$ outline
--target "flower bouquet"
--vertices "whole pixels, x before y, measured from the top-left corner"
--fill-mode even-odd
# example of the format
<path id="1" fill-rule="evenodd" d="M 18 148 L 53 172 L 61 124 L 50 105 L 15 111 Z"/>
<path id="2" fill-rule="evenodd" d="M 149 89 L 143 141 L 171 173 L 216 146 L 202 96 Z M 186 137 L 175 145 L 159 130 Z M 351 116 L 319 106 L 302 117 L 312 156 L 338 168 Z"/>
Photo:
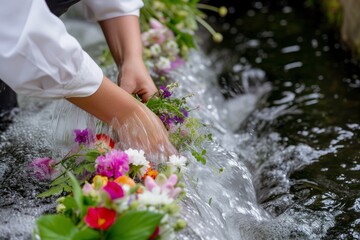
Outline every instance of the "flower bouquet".
<path id="1" fill-rule="evenodd" d="M 112 140 L 103 134 L 94 139 L 86 128 L 82 131 L 76 130 L 77 135 L 75 139 L 79 144 L 79 151 L 73 153 L 63 159 L 57 164 L 50 165 L 47 167 L 61 166 L 62 172 L 51 183 L 52 187 L 41 196 L 55 195 L 64 190 L 73 193 L 57 200 L 57 214 L 45 215 L 37 219 L 34 237 L 42 239 L 136 239 L 175 239 L 175 232 L 183 228 L 187 225 L 180 217 L 178 203 L 183 192 L 183 184 L 178 182 L 187 160 L 184 156 L 171 156 L 167 162 L 161 166 L 161 173 L 151 168 L 151 163 L 147 161 L 142 150 L 129 149 L 125 151 L 116 150 L 112 148 Z M 95 173 L 91 183 L 83 179 L 87 179 Z M 43 161 L 42 168 L 48 163 Z M 52 173 L 51 169 L 43 173 Z M 79 182 L 83 182 L 82 190 Z M 39 159 L 34 161 L 39 164 Z M 76 173 L 76 178 L 71 172 Z"/>
<path id="2" fill-rule="evenodd" d="M 184 185 L 179 181 L 189 161 L 183 156 L 172 155 L 165 163 L 147 161 L 143 150 L 128 149 L 123 151 L 116 148 L 116 143 L 110 136 L 103 133 L 96 133 L 90 129 L 74 129 L 74 145 L 71 150 L 62 160 L 58 161 L 48 158 L 35 159 L 31 164 L 35 177 L 42 179 L 52 180 L 49 189 L 38 196 L 45 197 L 68 193 L 69 195 L 60 197 L 57 201 L 57 214 L 45 215 L 40 217 L 36 222 L 34 237 L 40 239 L 138 239 L 174 239 L 176 231 L 180 230 L 186 226 L 186 222 L 181 219 L 179 202 L 184 194 Z M 149 100 L 146 104 L 162 121 L 169 132 L 170 139 L 177 149 L 183 152 L 189 151 L 199 161 L 205 164 L 205 150 L 201 150 L 201 144 L 206 140 L 211 139 L 211 135 L 201 130 L 205 125 L 201 124 L 198 119 L 190 117 L 188 113 L 193 110 L 188 107 L 186 101 L 189 96 L 179 98 L 173 97 L 173 90 L 179 85 L 175 83 L 167 86 L 161 86 L 159 92 Z"/>

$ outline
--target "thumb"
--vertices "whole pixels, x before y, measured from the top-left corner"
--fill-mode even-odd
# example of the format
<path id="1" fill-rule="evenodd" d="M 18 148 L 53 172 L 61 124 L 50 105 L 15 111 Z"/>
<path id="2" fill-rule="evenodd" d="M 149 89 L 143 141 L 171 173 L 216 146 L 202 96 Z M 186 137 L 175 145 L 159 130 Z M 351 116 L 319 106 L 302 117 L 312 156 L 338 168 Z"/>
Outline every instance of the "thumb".
<path id="1" fill-rule="evenodd" d="M 141 98 L 143 102 L 146 102 L 144 103 L 148 102 L 151 97 L 151 94 L 147 92 L 148 93 L 146 93 L 142 95 L 140 95 Z"/>

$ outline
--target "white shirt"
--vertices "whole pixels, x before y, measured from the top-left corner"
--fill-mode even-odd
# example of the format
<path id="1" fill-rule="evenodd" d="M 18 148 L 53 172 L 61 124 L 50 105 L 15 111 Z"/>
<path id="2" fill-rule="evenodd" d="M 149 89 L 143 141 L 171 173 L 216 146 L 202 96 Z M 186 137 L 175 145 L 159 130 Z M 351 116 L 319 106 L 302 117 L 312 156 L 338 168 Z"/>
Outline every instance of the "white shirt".
<path id="1" fill-rule="evenodd" d="M 99 87 L 103 78 L 103 74 L 100 68 L 81 47 L 77 40 L 68 34 L 62 21 L 50 12 L 44 0 L 0 0 L 0 78 L 19 94 L 48 98 L 81 97 L 92 95 Z M 83 0 L 82 4 L 86 15 L 90 20 L 97 21 L 127 15 L 139 15 L 139 10 L 143 5 L 142 0 Z"/>

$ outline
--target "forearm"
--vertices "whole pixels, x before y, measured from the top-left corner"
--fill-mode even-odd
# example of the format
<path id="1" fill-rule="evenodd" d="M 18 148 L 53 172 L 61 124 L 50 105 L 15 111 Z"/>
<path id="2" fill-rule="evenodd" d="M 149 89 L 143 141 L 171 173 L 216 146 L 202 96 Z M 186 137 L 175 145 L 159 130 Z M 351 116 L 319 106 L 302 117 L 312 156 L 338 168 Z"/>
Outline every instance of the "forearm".
<path id="1" fill-rule="evenodd" d="M 67 98 L 67 100 L 93 115 L 99 119 L 111 125 L 113 120 L 117 120 L 120 124 L 124 122 L 132 113 L 138 109 L 138 105 L 133 97 L 117 86 L 107 78 L 105 76 L 103 80 L 97 91 L 93 94 L 87 97 L 79 97 Z"/>
<path id="2" fill-rule="evenodd" d="M 122 16 L 105 20 L 99 22 L 104 34 L 112 55 L 116 63 L 119 67 L 123 65 L 124 62 L 134 62 L 142 60 L 142 49 L 141 34 L 138 17 L 136 16 L 131 15 L 127 16 Z"/>

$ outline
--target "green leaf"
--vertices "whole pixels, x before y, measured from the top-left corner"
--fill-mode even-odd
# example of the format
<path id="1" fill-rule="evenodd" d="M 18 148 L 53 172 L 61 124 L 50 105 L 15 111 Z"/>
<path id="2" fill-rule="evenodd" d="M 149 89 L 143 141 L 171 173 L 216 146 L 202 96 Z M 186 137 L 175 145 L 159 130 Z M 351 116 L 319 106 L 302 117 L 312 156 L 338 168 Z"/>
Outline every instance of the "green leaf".
<path id="1" fill-rule="evenodd" d="M 77 205 L 73 197 L 69 195 L 70 196 L 66 196 L 63 202 L 63 203 L 66 208 L 67 209 L 71 209 L 78 210 L 76 209 Z"/>
<path id="2" fill-rule="evenodd" d="M 81 188 L 77 180 L 72 173 L 68 172 L 67 173 L 69 177 L 70 177 L 73 189 L 73 193 L 74 199 L 78 208 L 80 211 L 80 218 L 82 218 L 85 214 L 85 210 L 86 210 L 83 206 L 83 193 Z"/>
<path id="3" fill-rule="evenodd" d="M 132 212 L 129 212 L 120 217 L 106 233 L 106 240 L 116 240 L 120 239 L 133 240 L 147 240 L 153 233 L 156 227 L 160 224 L 163 214 L 146 211 L 136 211 Z"/>
<path id="4" fill-rule="evenodd" d="M 100 239 L 100 233 L 98 231 L 88 228 L 87 228 L 78 232 L 74 235 L 72 239 L 75 240 L 96 240 Z"/>
<path id="5" fill-rule="evenodd" d="M 52 187 L 46 191 L 41 193 L 38 195 L 36 196 L 39 198 L 43 198 L 47 197 L 54 196 L 58 195 L 62 193 L 64 188 L 63 185 L 58 185 L 54 187 Z"/>
<path id="6" fill-rule="evenodd" d="M 97 150 L 92 150 L 88 151 L 85 155 L 86 160 L 91 163 L 94 163 L 98 156 L 101 155 L 99 151 Z"/>
<path id="7" fill-rule="evenodd" d="M 71 221 L 71 220 L 62 215 L 47 215 L 40 217 L 36 222 L 37 228 L 38 226 L 38 231 L 39 235 L 42 240 L 69 240 L 73 239 L 73 237 L 77 232 L 78 231 L 76 227 Z"/>
<path id="8" fill-rule="evenodd" d="M 55 179 L 51 182 L 50 186 L 55 186 L 65 182 L 69 180 L 69 177 L 67 176 L 61 176 Z"/>

